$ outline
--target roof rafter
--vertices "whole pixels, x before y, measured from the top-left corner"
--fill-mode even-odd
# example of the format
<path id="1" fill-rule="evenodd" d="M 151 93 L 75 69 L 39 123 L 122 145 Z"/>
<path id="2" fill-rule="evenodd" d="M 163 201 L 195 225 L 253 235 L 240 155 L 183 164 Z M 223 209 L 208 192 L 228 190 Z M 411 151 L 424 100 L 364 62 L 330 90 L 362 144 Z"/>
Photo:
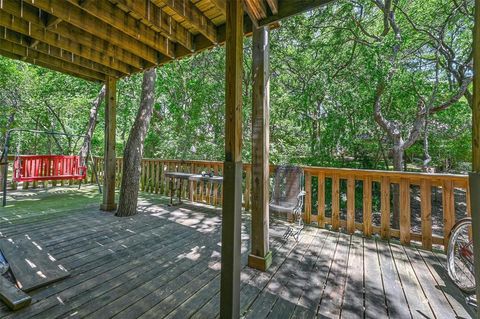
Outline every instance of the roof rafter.
<path id="1" fill-rule="evenodd" d="M 75 6 L 71 5 L 64 1 L 34 0 L 20 0 L 35 7 L 51 14 L 86 32 L 134 54 L 153 64 L 157 64 L 162 58 L 159 52 L 170 57 L 173 57 L 173 48 L 169 48 L 168 45 L 159 47 L 163 51 L 158 51 L 123 33 L 117 29 Z M 64 25 L 62 23 L 58 25 Z"/>
<path id="2" fill-rule="evenodd" d="M 83 79 L 89 81 L 93 82 L 97 82 L 100 80 L 93 78 L 84 75 L 66 70 L 61 69 L 55 66 L 49 65 L 40 61 L 31 59 L 32 58 L 25 57 L 5 51 L 0 48 L 0 55 L 4 56 L 8 58 L 30 63 L 59 72 L 66 74 Z"/>
<path id="3" fill-rule="evenodd" d="M 125 76 L 126 74 L 110 68 L 102 64 L 93 61 L 56 47 L 47 44 L 42 42 L 38 42 L 33 48 L 37 51 L 42 53 L 74 64 L 83 67 L 106 74 L 107 75 L 118 78 Z M 32 48 L 31 43 L 34 41 L 38 41 L 26 36 L 0 26 L 0 38 L 25 47 Z"/>
<path id="4" fill-rule="evenodd" d="M 66 0 L 71 4 L 81 9 L 111 26 L 156 50 L 170 57 L 174 58 L 174 43 L 169 39 L 160 33 L 155 31 L 142 23 L 138 23 L 138 21 L 130 15 L 119 8 L 109 1 L 92 1 L 85 3 L 85 0 Z"/>
<path id="5" fill-rule="evenodd" d="M 151 0 L 156 4 L 160 6 L 164 6 L 165 9 L 169 9 L 186 21 L 187 23 L 191 25 L 200 33 L 213 43 L 216 44 L 218 43 L 216 27 L 211 20 L 207 17 L 192 3 L 188 0 Z"/>
<path id="6" fill-rule="evenodd" d="M 277 14 L 278 14 L 278 0 L 267 0 L 267 2 L 271 10 L 274 15 Z"/>
<path id="7" fill-rule="evenodd" d="M 143 69 L 151 65 L 146 63 L 141 58 L 115 46 L 111 45 L 106 41 L 98 38 L 66 23 L 59 23 L 52 29 L 46 29 L 42 23 L 41 14 L 41 10 L 27 5 L 23 5 L 18 1 L 3 1 L 3 6 L 0 12 L 0 25 L 38 40 L 67 50 L 80 55 L 89 48 L 95 51 L 103 51 L 99 58 L 106 59 L 110 57 L 111 64 L 116 64 L 116 61 L 121 61 L 126 64 L 130 65 L 137 70 Z M 67 41 L 71 48 L 66 48 L 61 46 L 61 44 L 66 44 Z"/>
<path id="8" fill-rule="evenodd" d="M 130 66 L 119 61 L 110 59 L 110 58 L 98 52 L 82 46 L 67 39 L 59 37 L 52 33 L 40 33 L 34 29 L 32 29 L 29 35 L 28 28 L 28 23 L 23 21 L 22 25 L 18 24 L 4 23 L 5 19 L 4 20 L 5 15 L 13 18 L 12 16 L 0 12 L 0 32 L 2 32 L 5 37 L 8 32 L 13 32 L 29 37 L 34 41 L 38 41 L 37 45 L 45 45 L 54 47 L 71 52 L 86 59 L 93 61 L 110 68 L 126 74 L 131 74 L 134 70 Z M 15 21 L 19 21 L 18 17 Z"/>
<path id="9" fill-rule="evenodd" d="M 127 0 L 109 0 L 117 5 L 121 9 L 130 14 L 137 19 L 141 20 L 144 24 L 161 33 L 173 41 L 176 41 L 187 49 L 193 51 L 193 35 L 185 28 L 158 7 L 149 1 Z"/>
<path id="10" fill-rule="evenodd" d="M 207 2 L 216 7 L 222 14 L 222 15 L 226 16 L 226 0 L 207 0 Z"/>
<path id="11" fill-rule="evenodd" d="M 307 1 L 303 0 L 277 0 L 278 12 L 275 14 L 258 21 L 258 26 L 264 26 L 276 21 L 298 14 L 308 11 L 335 1 L 336 0 L 311 0 Z"/>
<path id="12" fill-rule="evenodd" d="M 244 0 L 245 5 L 248 14 L 255 23 L 258 21 L 267 17 L 267 7 L 264 1 L 265 0 Z"/>
<path id="13" fill-rule="evenodd" d="M 0 47 L 1 52 L 8 52 L 22 57 L 21 60 L 26 59 L 32 61 L 31 63 L 37 64 L 41 65 L 37 62 L 39 62 L 50 67 L 54 67 L 58 70 L 62 70 L 81 75 L 87 78 L 94 79 L 98 81 L 104 81 L 106 76 L 102 73 L 85 68 L 56 58 L 27 47 L 22 46 L 2 39 L 0 39 Z"/>

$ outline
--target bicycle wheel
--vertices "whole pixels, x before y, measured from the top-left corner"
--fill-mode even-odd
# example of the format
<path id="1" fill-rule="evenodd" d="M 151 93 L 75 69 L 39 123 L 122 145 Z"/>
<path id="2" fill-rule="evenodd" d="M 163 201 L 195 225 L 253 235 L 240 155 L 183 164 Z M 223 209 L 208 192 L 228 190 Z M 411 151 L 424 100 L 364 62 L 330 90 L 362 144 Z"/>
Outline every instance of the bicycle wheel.
<path id="1" fill-rule="evenodd" d="M 447 256 L 447 268 L 449 276 L 460 289 L 466 293 L 471 294 L 475 293 L 474 257 L 473 252 L 473 242 L 471 237 L 472 223 L 470 218 L 466 218 L 459 221 L 452 229 L 448 245 Z"/>

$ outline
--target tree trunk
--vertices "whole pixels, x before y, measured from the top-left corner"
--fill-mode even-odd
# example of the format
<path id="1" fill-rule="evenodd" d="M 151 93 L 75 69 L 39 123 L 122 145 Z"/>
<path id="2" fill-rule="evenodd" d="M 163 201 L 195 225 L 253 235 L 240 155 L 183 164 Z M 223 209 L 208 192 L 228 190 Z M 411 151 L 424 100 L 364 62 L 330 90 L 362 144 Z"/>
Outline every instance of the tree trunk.
<path id="1" fill-rule="evenodd" d="M 18 105 L 14 107 L 14 109 L 8 118 L 7 123 L 5 128 L 5 132 L 2 137 L 2 141 L 0 153 L 1 154 L 0 159 L 0 163 L 3 163 L 8 161 L 8 159 L 4 159 L 5 153 L 5 148 L 7 140 L 7 133 L 11 128 L 12 127 L 15 120 L 15 115 L 19 108 Z M 4 166 L 0 164 L 0 191 L 3 191 Z"/>
<path id="2" fill-rule="evenodd" d="M 144 72 L 142 87 L 142 93 L 140 105 L 135 121 L 132 128 L 124 151 L 122 180 L 120 192 L 118 209 L 116 215 L 122 217 L 131 216 L 137 214 L 137 206 L 139 187 L 139 183 L 141 171 L 141 161 L 143 156 L 144 146 L 144 142 L 152 116 L 155 97 L 156 68 L 153 68 Z"/>
<path id="3" fill-rule="evenodd" d="M 97 116 L 99 107 L 104 99 L 106 90 L 106 86 L 104 84 L 96 98 L 92 103 L 92 108 L 91 106 L 89 121 L 87 129 L 83 143 L 80 152 L 80 156 L 82 160 L 86 161 L 91 147 L 91 142 L 96 125 L 97 121 Z"/>
<path id="4" fill-rule="evenodd" d="M 6 142 L 7 134 L 8 130 L 10 130 L 15 120 L 15 116 L 18 109 L 16 106 L 8 118 L 7 123 L 5 128 L 5 132 L 2 137 L 1 154 L 0 158 L 0 162 L 3 162 L 4 152 Z"/>

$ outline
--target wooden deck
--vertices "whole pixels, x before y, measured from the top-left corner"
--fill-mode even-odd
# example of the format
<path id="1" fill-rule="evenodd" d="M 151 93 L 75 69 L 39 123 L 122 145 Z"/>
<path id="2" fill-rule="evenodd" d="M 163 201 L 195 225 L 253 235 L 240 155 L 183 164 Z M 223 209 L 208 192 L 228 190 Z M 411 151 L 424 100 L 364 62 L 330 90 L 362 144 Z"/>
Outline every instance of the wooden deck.
<path id="1" fill-rule="evenodd" d="M 198 204 L 186 204 L 172 208 L 165 206 L 168 199 L 148 194 L 142 194 L 140 214 L 132 218 L 122 219 L 98 210 L 99 196 L 92 187 L 79 192 L 74 188 L 32 192 L 16 191 L 7 208 L 1 210 L 0 234 L 8 236 L 28 236 L 44 247 L 73 274 L 68 278 L 32 292 L 33 304 L 29 307 L 14 313 L 1 305 L 0 318 L 218 318 L 220 278 L 220 235 L 221 219 L 220 210 Z M 280 222 L 273 222 L 271 244 L 274 255 L 273 263 L 268 272 L 263 273 L 244 266 L 242 272 L 241 307 L 244 318 L 410 318 L 471 318 L 474 312 L 465 304 L 463 294 L 449 281 L 444 266 L 446 256 L 396 244 L 309 227 L 303 232 L 299 242 L 281 240 L 286 226 Z M 243 265 L 246 264 L 248 250 L 249 216 L 244 214 Z"/>

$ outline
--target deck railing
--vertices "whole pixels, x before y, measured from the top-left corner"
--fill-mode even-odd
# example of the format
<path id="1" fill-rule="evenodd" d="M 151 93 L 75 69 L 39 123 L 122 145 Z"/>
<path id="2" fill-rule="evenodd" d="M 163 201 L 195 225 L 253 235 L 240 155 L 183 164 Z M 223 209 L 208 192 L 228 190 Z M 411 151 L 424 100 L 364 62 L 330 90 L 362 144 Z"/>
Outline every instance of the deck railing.
<path id="1" fill-rule="evenodd" d="M 350 169 L 312 167 L 304 166 L 305 178 L 304 185 L 306 193 L 304 215 L 306 223 L 315 223 L 320 227 L 330 227 L 334 230 L 342 229 L 349 233 L 362 232 L 365 236 L 378 235 L 386 239 L 397 238 L 404 244 L 409 244 L 413 241 L 420 243 L 424 249 L 431 249 L 433 245 L 445 245 L 451 228 L 459 218 L 470 215 L 468 180 L 467 175 L 433 174 Z M 169 179 L 165 177 L 165 172 L 170 171 L 197 173 L 204 171 L 212 171 L 217 175 L 223 175 L 223 163 L 212 161 L 193 161 L 150 159 L 143 159 L 140 186 L 141 191 L 170 196 L 170 186 Z M 181 191 L 182 198 L 215 206 L 221 206 L 222 198 L 222 185 L 199 182 L 183 183 Z M 247 211 L 251 207 L 251 164 L 243 164 L 243 206 Z M 103 177 L 103 158 L 95 157 L 93 161 L 101 181 Z M 123 159 L 117 158 L 116 186 L 120 188 Z M 89 168 L 88 182 L 95 183 L 94 171 Z M 399 208 L 398 223 L 393 221 L 394 206 Z M 276 167 L 270 166 L 271 174 Z"/>
<path id="2" fill-rule="evenodd" d="M 433 245 L 445 245 L 450 231 L 461 212 L 460 206 L 465 206 L 463 214 L 470 215 L 468 180 L 467 175 L 434 174 L 314 167 L 304 166 L 305 180 L 304 185 L 306 193 L 304 213 L 306 223 L 317 223 L 318 227 L 330 225 L 333 230 L 343 229 L 349 233 L 359 231 L 368 236 L 376 234 L 386 239 L 397 238 L 404 244 L 409 244 L 413 241 L 418 242 L 426 249 L 431 249 Z M 211 171 L 221 176 L 223 172 L 223 163 L 211 161 L 192 161 L 149 159 L 143 159 L 140 185 L 141 191 L 170 195 L 169 183 L 163 174 L 167 171 L 198 173 L 202 171 Z M 183 198 L 216 206 L 222 205 L 222 186 L 217 184 L 195 182 L 190 185 L 184 184 L 181 191 Z M 246 210 L 250 210 L 251 198 L 251 164 L 243 164 L 243 205 Z M 393 222 L 394 197 L 398 196 L 399 219 L 397 228 Z M 121 181 L 122 159 L 117 159 L 117 176 L 116 183 L 119 188 Z M 96 158 L 95 163 L 98 171 L 102 177 L 102 158 Z M 432 207 L 432 199 L 440 195 L 439 205 Z M 463 193 L 462 200 L 456 198 L 455 192 Z M 418 207 L 412 211 L 412 198 Z M 435 224 L 432 215 L 432 209 L 435 209 Z M 456 207 L 459 208 L 460 213 L 456 213 Z M 275 167 L 271 166 L 272 174 Z"/>

